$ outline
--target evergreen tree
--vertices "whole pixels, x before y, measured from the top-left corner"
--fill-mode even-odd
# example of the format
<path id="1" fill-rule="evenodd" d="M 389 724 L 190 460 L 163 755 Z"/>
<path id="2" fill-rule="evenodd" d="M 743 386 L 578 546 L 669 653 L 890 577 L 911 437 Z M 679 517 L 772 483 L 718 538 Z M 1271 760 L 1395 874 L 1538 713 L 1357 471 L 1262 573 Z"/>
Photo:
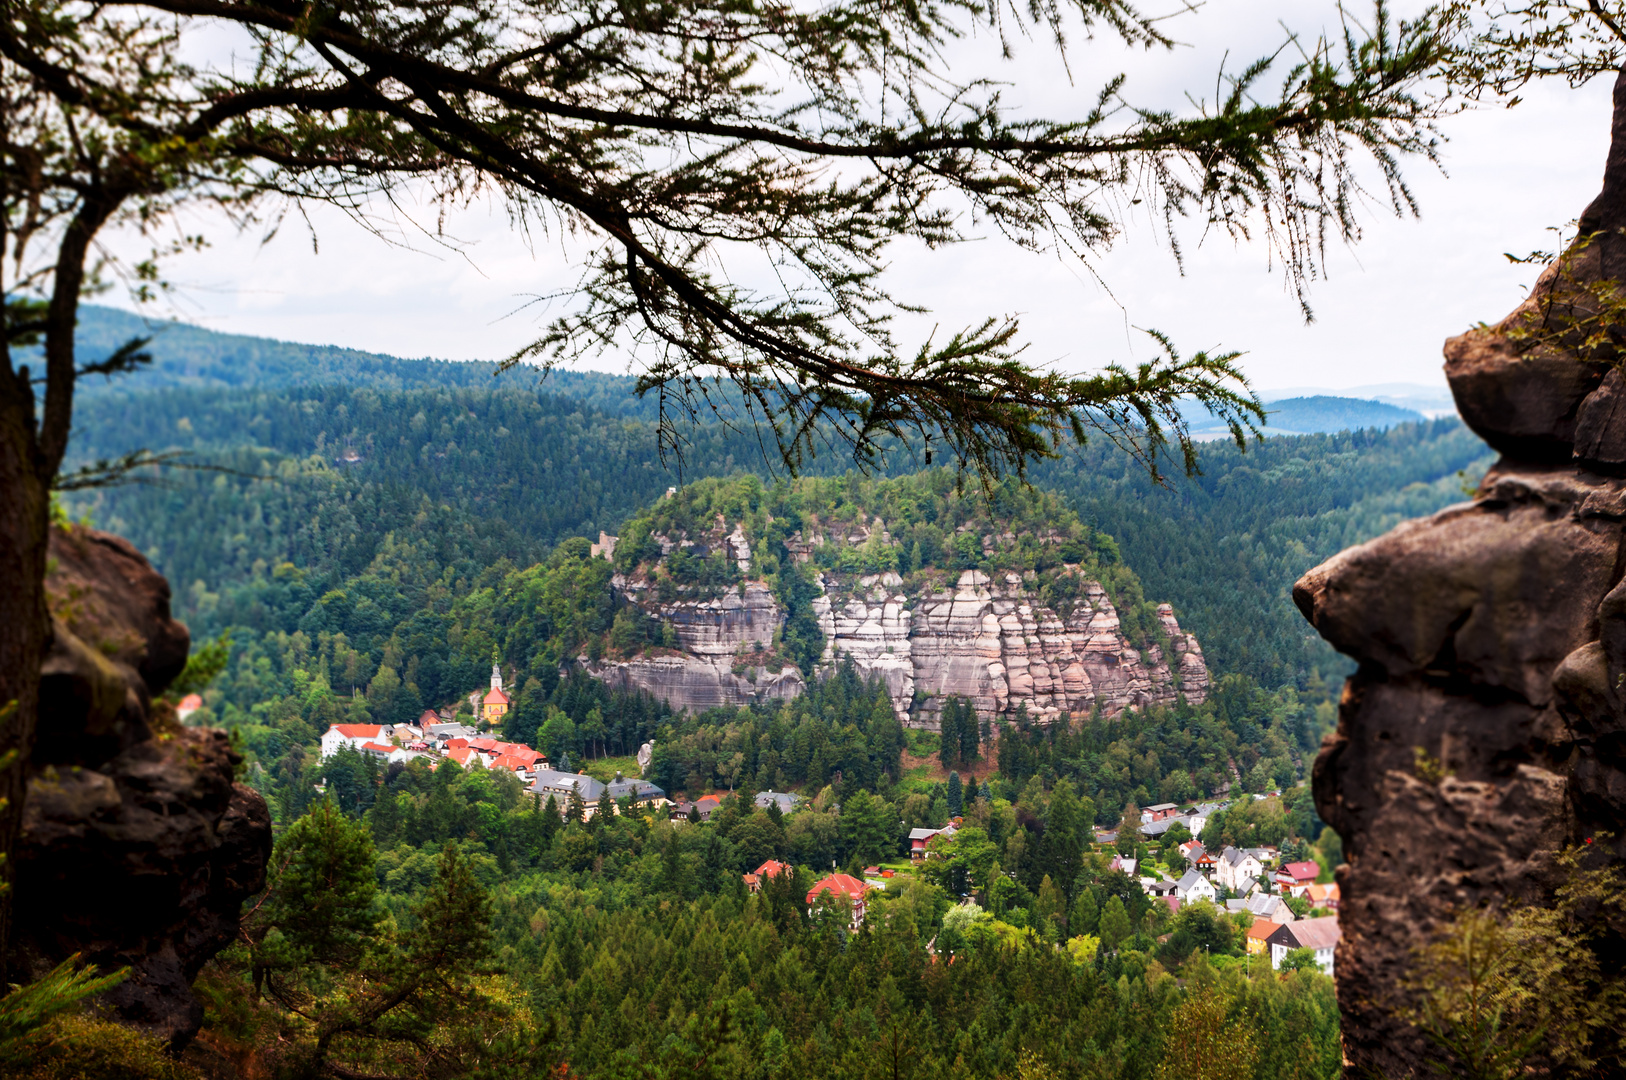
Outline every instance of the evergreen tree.
<path id="1" fill-rule="evenodd" d="M 1080 890 L 1069 915 L 1069 931 L 1070 935 L 1093 934 L 1097 932 L 1100 915 L 1093 889 L 1087 887 Z"/>
<path id="2" fill-rule="evenodd" d="M 958 733 L 959 743 L 958 753 L 960 763 L 968 765 L 975 762 L 980 753 L 980 741 L 979 714 L 974 704 L 967 701 L 962 703 Z"/>
<path id="3" fill-rule="evenodd" d="M 1099 921 L 1099 935 L 1107 949 L 1116 949 L 1120 943 L 1129 937 L 1132 932 L 1131 922 L 1122 899 L 1117 894 L 1108 898 L 1101 910 Z"/>
<path id="4" fill-rule="evenodd" d="M 1083 865 L 1083 857 L 1088 835 L 1088 824 L 1084 817 L 1084 806 L 1077 797 L 1072 782 L 1065 778 L 1058 780 L 1050 795 L 1045 822 L 1043 862 L 1046 874 L 1059 882 L 1071 884 L 1076 880 Z"/>
<path id="5" fill-rule="evenodd" d="M 943 702 L 940 713 L 940 743 L 939 756 L 942 766 L 946 769 L 956 769 L 961 763 L 961 720 L 959 699 L 951 697 Z"/>
<path id="6" fill-rule="evenodd" d="M 957 771 L 951 771 L 948 778 L 946 795 L 947 811 L 950 817 L 960 816 L 963 811 L 963 792 L 961 779 Z"/>

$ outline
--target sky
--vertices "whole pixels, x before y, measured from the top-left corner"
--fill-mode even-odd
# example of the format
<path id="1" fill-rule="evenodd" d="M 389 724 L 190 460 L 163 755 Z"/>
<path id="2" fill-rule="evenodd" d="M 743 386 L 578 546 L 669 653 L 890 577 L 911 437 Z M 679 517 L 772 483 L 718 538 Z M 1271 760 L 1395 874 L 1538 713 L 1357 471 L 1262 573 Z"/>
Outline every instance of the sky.
<path id="1" fill-rule="evenodd" d="M 1597 191 L 1608 140 L 1610 87 L 1599 80 L 1577 91 L 1561 85 L 1532 87 L 1515 109 L 1487 108 L 1446 121 L 1441 169 L 1418 159 L 1405 168 L 1421 214 L 1397 219 L 1381 200 L 1365 208 L 1361 242 L 1329 251 L 1328 274 L 1308 296 L 1316 318 L 1308 324 L 1264 246 L 1183 231 L 1184 268 L 1176 264 L 1155 222 L 1138 222 L 1090 268 L 1055 254 L 1028 252 L 989 234 L 943 251 L 899 243 L 891 249 L 887 283 L 896 296 L 931 308 L 931 315 L 898 324 L 904 345 L 978 323 L 988 315 L 1019 317 L 1028 361 L 1072 372 L 1153 358 L 1147 327 L 1168 333 L 1184 353 L 1206 348 L 1238 349 L 1254 387 L 1353 387 L 1394 381 L 1442 386 L 1440 344 L 1480 320 L 1495 321 L 1519 302 L 1538 268 L 1509 263 L 1502 253 L 1553 248 L 1553 229 L 1572 221 Z M 237 235 L 225 222 L 196 218 L 185 225 L 210 237 L 209 249 L 166 265 L 176 292 L 148 311 L 220 330 L 415 357 L 499 360 L 533 339 L 546 321 L 546 310 L 528 301 L 574 282 L 582 245 L 513 231 L 501 205 L 478 205 L 447 218 L 457 251 L 434 241 L 435 208 L 407 200 L 376 213 L 400 241 L 391 244 L 333 211 L 311 211 L 310 226 L 292 216 L 268 244 L 257 231 Z M 1288 25 L 1303 38 L 1337 30 L 1336 4 L 1319 0 L 1209 0 L 1199 12 L 1164 24 L 1183 45 L 1172 52 L 1131 53 L 1107 38 L 1072 46 L 1065 67 L 1045 40 L 1018 42 L 1012 61 L 994 60 L 988 35 L 961 43 L 947 56 L 956 73 L 982 73 L 1007 81 L 1006 100 L 1035 115 L 1067 117 L 1088 108 L 1100 79 L 1122 70 L 1130 78 L 1125 93 L 1139 103 L 1181 109 L 1185 94 L 1212 95 L 1217 70 L 1274 50 Z M 612 356 L 591 365 L 604 370 L 635 371 L 636 357 Z M 129 306 L 115 290 L 100 302 Z M 136 250 L 116 235 L 113 250 Z"/>

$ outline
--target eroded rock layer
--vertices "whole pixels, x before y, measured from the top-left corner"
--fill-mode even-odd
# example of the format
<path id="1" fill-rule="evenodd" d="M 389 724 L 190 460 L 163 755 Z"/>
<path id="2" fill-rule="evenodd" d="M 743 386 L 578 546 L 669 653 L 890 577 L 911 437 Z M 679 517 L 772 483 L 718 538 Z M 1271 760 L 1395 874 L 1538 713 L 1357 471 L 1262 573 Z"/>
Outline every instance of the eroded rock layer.
<path id="1" fill-rule="evenodd" d="M 78 528 L 51 536 L 54 647 L 43 665 L 40 725 L 17 859 L 15 912 L 18 954 L 26 974 L 36 974 L 76 952 L 104 969 L 129 966 L 130 977 L 103 997 L 120 1018 L 182 1045 L 201 1025 L 202 1009 L 189 987 L 203 964 L 236 936 L 241 902 L 262 887 L 271 844 L 270 814 L 260 794 L 232 780 L 238 758 L 221 731 L 179 728 L 167 706 L 152 701 L 184 668 L 190 642 L 186 628 L 169 617 L 169 585 L 132 546 L 118 537 Z"/>
<path id="2" fill-rule="evenodd" d="M 1437 1052 L 1407 1022 L 1414 951 L 1458 911 L 1492 902 L 1542 899 L 1555 889 L 1552 855 L 1567 844 L 1595 841 L 1592 851 L 1619 861 L 1626 841 L 1626 584 L 1626 426 L 1615 342 L 1598 345 L 1594 283 L 1626 277 L 1626 134 L 1626 78 L 1616 89 L 1616 131 L 1604 193 L 1582 218 L 1582 242 L 1543 274 L 1528 300 L 1496 327 L 1476 329 L 1446 343 L 1446 372 L 1464 420 L 1504 456 L 1485 477 L 1474 499 L 1339 554 L 1298 581 L 1294 599 L 1319 632 L 1361 665 L 1344 690 L 1339 722 L 1314 767 L 1318 811 L 1342 836 L 1347 864 L 1340 868 L 1342 938 L 1335 963 L 1346 1054 L 1355 1072 L 1390 1077 L 1421 1076 Z"/>
<path id="3" fill-rule="evenodd" d="M 1158 615 L 1173 663 L 1158 643 L 1138 651 L 1123 632 L 1117 611 L 1098 582 L 1083 582 L 1082 598 L 1066 618 L 1034 602 L 1027 582 L 1013 573 L 996 583 L 979 571 L 966 571 L 950 586 L 940 580 L 911 595 L 897 573 L 857 576 L 822 574 L 812 608 L 826 641 L 821 667 L 849 657 L 860 670 L 885 680 L 899 715 L 911 723 L 935 727 L 943 699 L 953 696 L 972 700 L 981 715 L 1014 717 L 1020 709 L 1044 723 L 1058 716 L 1170 703 L 1183 693 L 1194 703 L 1204 700 L 1209 678 L 1196 637 L 1181 630 L 1170 606 L 1161 605 Z M 773 670 L 753 660 L 771 648 L 786 615 L 768 587 L 755 581 L 715 599 L 660 602 L 643 583 L 616 577 L 617 592 L 674 628 L 678 648 L 650 650 L 636 658 L 585 664 L 590 673 L 615 687 L 645 690 L 679 708 L 699 709 L 796 696 L 804 688 L 804 676 L 792 665 Z"/>

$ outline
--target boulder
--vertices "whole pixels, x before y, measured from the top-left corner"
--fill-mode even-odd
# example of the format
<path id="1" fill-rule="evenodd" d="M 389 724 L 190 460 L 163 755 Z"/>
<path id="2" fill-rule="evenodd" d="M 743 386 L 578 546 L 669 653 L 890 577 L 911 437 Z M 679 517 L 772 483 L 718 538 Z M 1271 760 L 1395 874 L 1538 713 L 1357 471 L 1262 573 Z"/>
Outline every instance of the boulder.
<path id="1" fill-rule="evenodd" d="M 1543 274 L 1529 299 L 1494 328 L 1478 328 L 1445 343 L 1446 372 L 1463 419 L 1504 456 L 1487 474 L 1472 501 L 1402 525 L 1313 569 L 1294 587 L 1294 599 L 1316 630 L 1360 665 L 1343 690 L 1337 732 L 1328 737 L 1314 766 L 1313 787 L 1318 812 L 1341 836 L 1347 863 L 1339 868 L 1341 936 L 1335 966 L 1347 1067 L 1353 1075 L 1427 1076 L 1440 1052 L 1407 1023 L 1415 953 L 1461 910 L 1493 903 L 1543 902 L 1560 886 L 1552 855 L 1584 840 L 1599 857 L 1619 862 L 1626 854 L 1626 584 L 1626 412 L 1613 332 L 1600 334 L 1595 284 L 1626 270 L 1626 79 L 1616 86 L 1616 135 L 1604 194 L 1587 212 L 1582 240 Z M 1605 968 L 1618 967 L 1626 956 L 1601 956 Z"/>
<path id="2" fill-rule="evenodd" d="M 76 952 L 103 969 L 129 967 L 130 977 L 102 998 L 119 1018 L 183 1046 L 200 1027 L 203 1010 L 189 987 L 203 964 L 236 936 L 242 901 L 262 888 L 272 839 L 269 813 L 261 795 L 233 779 L 239 761 L 223 731 L 180 728 L 170 707 L 153 701 L 185 666 L 190 636 L 169 614 L 169 585 L 127 541 L 89 529 L 53 530 L 48 584 L 53 611 L 54 644 L 43 665 L 39 731 L 17 850 L 15 912 L 17 958 L 24 977 L 36 975 Z"/>

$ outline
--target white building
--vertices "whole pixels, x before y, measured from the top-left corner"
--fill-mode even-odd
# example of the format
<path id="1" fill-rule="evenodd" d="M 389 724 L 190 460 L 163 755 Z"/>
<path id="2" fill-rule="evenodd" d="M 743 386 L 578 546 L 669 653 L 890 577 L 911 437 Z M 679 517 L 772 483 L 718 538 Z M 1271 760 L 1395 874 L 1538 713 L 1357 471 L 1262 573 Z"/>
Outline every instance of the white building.
<path id="1" fill-rule="evenodd" d="M 1341 935 L 1338 919 L 1334 916 L 1306 919 L 1284 924 L 1271 934 L 1267 940 L 1273 969 L 1278 969 L 1282 961 L 1290 951 L 1300 948 L 1312 949 L 1317 963 L 1328 976 L 1333 974 L 1335 949 Z"/>
<path id="2" fill-rule="evenodd" d="M 1263 872 L 1263 866 L 1252 853 L 1228 846 L 1223 849 L 1216 866 L 1216 878 L 1220 884 L 1234 892 L 1243 892 L 1242 882 L 1259 878 Z"/>
<path id="3" fill-rule="evenodd" d="M 1176 885 L 1176 894 L 1184 905 L 1204 900 L 1211 902 L 1217 899 L 1217 890 L 1209 880 L 1195 870 L 1188 870 Z"/>
<path id="4" fill-rule="evenodd" d="M 389 725 L 355 724 L 338 724 L 330 727 L 321 738 L 321 756 L 323 760 L 330 758 L 342 747 L 347 745 L 359 750 L 363 746 L 370 743 L 387 744 L 390 739 L 392 730 Z"/>

